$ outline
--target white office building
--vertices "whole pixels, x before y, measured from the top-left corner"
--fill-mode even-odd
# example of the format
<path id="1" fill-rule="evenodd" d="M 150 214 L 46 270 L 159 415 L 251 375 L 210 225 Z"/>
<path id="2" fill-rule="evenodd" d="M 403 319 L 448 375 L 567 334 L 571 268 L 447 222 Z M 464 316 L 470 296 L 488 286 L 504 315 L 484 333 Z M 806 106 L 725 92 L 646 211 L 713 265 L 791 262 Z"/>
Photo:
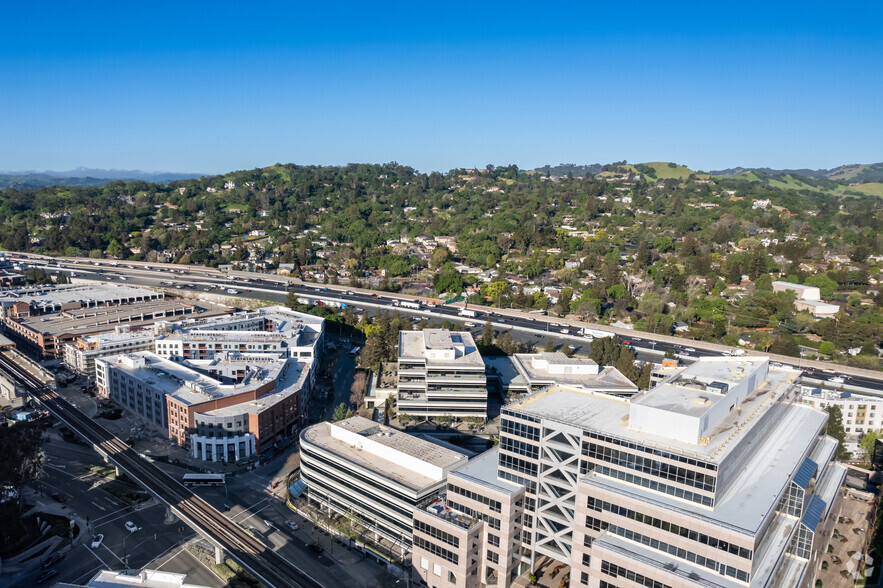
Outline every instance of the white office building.
<path id="1" fill-rule="evenodd" d="M 487 382 L 484 364 L 470 332 L 452 332 L 440 329 L 425 329 L 421 331 L 402 331 L 399 335 L 397 406 L 399 412 L 419 417 L 450 416 L 459 418 L 468 417 L 487 418 Z"/>
<path id="2" fill-rule="evenodd" d="M 406 551 L 410 551 L 412 539 L 412 514 L 416 506 L 439 494 L 451 469 L 468 462 L 467 455 L 446 447 L 379 424 L 363 417 L 356 416 L 335 423 L 323 422 L 307 427 L 301 434 L 301 476 L 307 487 L 307 499 L 336 514 L 357 513 L 363 526 Z"/>

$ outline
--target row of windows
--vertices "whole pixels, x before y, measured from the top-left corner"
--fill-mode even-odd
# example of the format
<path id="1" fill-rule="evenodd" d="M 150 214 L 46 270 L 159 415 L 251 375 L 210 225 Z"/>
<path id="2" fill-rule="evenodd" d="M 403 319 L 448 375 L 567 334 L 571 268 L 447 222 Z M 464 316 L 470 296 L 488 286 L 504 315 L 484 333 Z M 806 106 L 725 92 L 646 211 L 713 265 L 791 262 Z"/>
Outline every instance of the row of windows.
<path id="1" fill-rule="evenodd" d="M 487 550 L 486 555 L 487 560 L 493 563 L 498 564 L 499 562 L 499 556 L 497 553 L 490 550 Z"/>
<path id="2" fill-rule="evenodd" d="M 525 460 L 501 453 L 499 456 L 499 466 L 519 473 L 526 474 L 535 478 L 537 474 L 537 463 Z"/>
<path id="3" fill-rule="evenodd" d="M 501 524 L 499 519 L 477 511 L 456 502 L 448 498 L 447 502 L 453 509 L 457 510 L 470 517 L 483 520 L 494 530 L 501 530 Z"/>
<path id="4" fill-rule="evenodd" d="M 614 577 L 622 577 L 634 582 L 650 588 L 672 588 L 661 582 L 653 580 L 642 575 L 612 563 L 602 560 L 601 569 L 602 573 Z"/>
<path id="5" fill-rule="evenodd" d="M 717 465 L 700 460 L 695 459 L 645 446 L 634 442 L 624 440 L 593 432 L 586 432 L 585 436 L 630 449 L 636 450 L 655 455 L 665 458 L 710 470 L 717 471 Z"/>
<path id="6" fill-rule="evenodd" d="M 537 423 L 542 423 L 540 418 L 518 412 L 504 407 L 501 411 L 501 414 L 505 416 L 507 415 L 523 420 L 530 422 Z"/>
<path id="7" fill-rule="evenodd" d="M 510 472 L 498 468 L 497 476 L 501 479 L 526 487 L 526 491 L 529 493 L 535 493 L 536 485 L 535 481 L 522 477 Z"/>
<path id="8" fill-rule="evenodd" d="M 679 558 L 728 576 L 736 578 L 741 581 L 748 582 L 749 573 L 686 550 L 632 531 L 615 526 L 609 526 L 609 532 L 657 550 L 662 551 Z"/>
<path id="9" fill-rule="evenodd" d="M 669 532 L 730 553 L 749 560 L 752 560 L 752 551 L 734 544 L 708 536 L 678 525 L 647 515 L 601 500 L 590 497 L 587 500 L 587 507 L 592 510 L 598 512 L 606 511 Z"/>
<path id="10" fill-rule="evenodd" d="M 540 437 L 540 428 L 503 418 L 501 424 L 501 429 L 503 436 L 508 435 L 535 441 L 539 441 Z"/>
<path id="11" fill-rule="evenodd" d="M 341 472 L 334 464 L 329 462 L 321 456 L 313 455 L 302 452 L 303 456 L 310 455 L 306 461 L 306 470 L 313 469 L 334 481 L 334 483 L 349 488 L 351 496 L 363 496 L 369 493 L 367 486 L 376 490 L 372 495 L 375 500 L 382 503 L 384 507 L 410 519 L 412 518 L 412 509 L 413 499 L 397 493 L 366 478 L 353 471 L 346 471 L 344 475 L 356 478 L 360 484 L 364 484 L 366 486 L 357 486 L 343 477 Z M 369 505 L 363 501 L 365 508 Z M 389 522 L 396 522 L 393 518 Z"/>
<path id="12" fill-rule="evenodd" d="M 499 513 L 501 512 L 501 502 L 484 496 L 472 491 L 464 489 L 451 483 L 449 483 L 447 487 L 447 491 L 481 503 L 489 507 L 491 511 Z"/>
<path id="13" fill-rule="evenodd" d="M 597 471 L 603 475 L 611 477 L 656 491 L 664 493 L 696 503 L 710 507 L 714 506 L 714 500 L 710 497 L 678 488 L 673 487 L 663 483 L 637 476 L 611 468 L 604 466 L 598 466 Z"/>
<path id="14" fill-rule="evenodd" d="M 457 565 L 459 559 L 457 554 L 426 540 L 419 536 L 415 536 L 413 539 L 413 545 L 456 565 Z"/>
<path id="15" fill-rule="evenodd" d="M 589 529 L 593 531 L 602 531 L 608 528 L 609 523 L 606 522 L 591 516 L 586 516 L 585 526 Z"/>
<path id="16" fill-rule="evenodd" d="M 451 534 L 426 524 L 425 522 L 418 520 L 414 520 L 413 522 L 415 530 L 419 531 L 433 538 L 441 541 L 456 548 L 459 547 L 459 538 Z"/>
<path id="17" fill-rule="evenodd" d="M 500 449 L 533 459 L 537 459 L 539 455 L 539 447 L 530 443 L 524 442 L 508 436 L 503 436 L 500 441 Z"/>
<path id="18" fill-rule="evenodd" d="M 716 476 L 703 474 L 690 469 L 673 465 L 650 458 L 622 451 L 601 445 L 583 442 L 582 454 L 596 460 L 606 462 L 625 467 L 651 475 L 660 477 L 703 490 L 711 492 L 715 490 Z"/>

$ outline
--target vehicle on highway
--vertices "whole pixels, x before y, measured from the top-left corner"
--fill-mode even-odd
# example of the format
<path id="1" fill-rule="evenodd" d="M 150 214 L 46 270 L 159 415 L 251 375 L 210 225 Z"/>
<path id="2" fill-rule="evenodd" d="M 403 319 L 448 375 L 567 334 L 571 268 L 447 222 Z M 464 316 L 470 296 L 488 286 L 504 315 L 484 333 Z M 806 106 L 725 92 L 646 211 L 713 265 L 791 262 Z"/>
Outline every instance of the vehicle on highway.
<path id="1" fill-rule="evenodd" d="M 225 474 L 208 474 L 188 473 L 183 475 L 182 482 L 186 487 L 203 486 L 223 486 L 225 483 Z"/>
<path id="2" fill-rule="evenodd" d="M 627 346 L 631 345 L 631 341 L 627 340 L 623 340 L 625 341 L 622 341 L 622 344 Z"/>
<path id="3" fill-rule="evenodd" d="M 139 530 L 139 527 L 134 523 L 128 520 L 125 524 L 125 528 L 131 533 L 133 533 Z"/>
<path id="4" fill-rule="evenodd" d="M 377 296 L 379 295 L 373 294 L 371 296 L 372 299 L 378 299 L 381 297 Z"/>
<path id="5" fill-rule="evenodd" d="M 500 323 L 506 323 L 506 320 L 502 318 L 499 318 L 495 320 L 495 322 Z"/>
<path id="6" fill-rule="evenodd" d="M 565 328 L 566 329 L 561 329 L 560 333 L 561 332 L 563 334 L 569 334 L 569 330 Z"/>
<path id="7" fill-rule="evenodd" d="M 227 293 L 230 294 L 234 294 L 234 295 L 239 293 L 237 290 L 233 289 L 227 289 Z"/>
<path id="8" fill-rule="evenodd" d="M 676 349 L 679 349 L 683 347 L 681 344 L 674 344 L 674 346 L 672 346 Z"/>
<path id="9" fill-rule="evenodd" d="M 642 338 L 634 337 L 633 336 L 632 341 L 643 341 L 643 339 Z"/>
<path id="10" fill-rule="evenodd" d="M 54 568 L 50 568 L 43 572 L 35 581 L 38 583 L 44 582 L 57 575 L 58 571 Z"/>
<path id="11" fill-rule="evenodd" d="M 691 347 L 687 347 L 686 349 L 685 347 L 685 351 L 693 353 L 693 352 L 697 352 L 696 351 L 695 349 Z"/>
<path id="12" fill-rule="evenodd" d="M 568 347 L 570 350 L 574 351 L 576 350 L 576 346 L 572 344 L 569 344 Z"/>
<path id="13" fill-rule="evenodd" d="M 42 565 L 44 569 L 52 566 L 57 562 L 62 560 L 66 555 L 65 553 L 56 551 L 50 555 L 47 559 L 43 561 Z"/>
<path id="14" fill-rule="evenodd" d="M 100 547 L 102 543 L 104 538 L 104 534 L 99 534 L 92 537 L 91 548 L 96 549 Z"/>
<path id="15" fill-rule="evenodd" d="M 119 279 L 124 281 L 128 279 L 128 278 L 124 276 L 120 276 L 120 278 Z"/>
<path id="16" fill-rule="evenodd" d="M 839 384 L 843 384 L 845 380 L 841 377 L 835 377 L 828 378 L 828 382 Z"/>
<path id="17" fill-rule="evenodd" d="M 827 374 L 834 374 L 836 373 L 834 369 L 830 369 L 823 369 L 822 371 Z"/>
<path id="18" fill-rule="evenodd" d="M 477 326 L 476 323 L 472 322 L 468 322 L 464 323 L 464 325 L 469 328 L 475 327 Z"/>
<path id="19" fill-rule="evenodd" d="M 292 530 L 296 530 L 300 528 L 299 527 L 298 524 L 293 521 L 286 521 L 285 524 L 288 528 Z"/>
<path id="20" fill-rule="evenodd" d="M 776 368 L 784 366 L 783 365 L 783 364 L 779 362 L 770 362 L 769 365 L 771 367 L 776 367 Z"/>
<path id="21" fill-rule="evenodd" d="M 320 555 L 324 552 L 324 548 L 323 548 L 317 543 L 310 543 L 308 547 L 318 555 Z"/>
<path id="22" fill-rule="evenodd" d="M 347 295 L 354 295 L 354 292 L 350 290 L 348 290 L 344 293 Z"/>

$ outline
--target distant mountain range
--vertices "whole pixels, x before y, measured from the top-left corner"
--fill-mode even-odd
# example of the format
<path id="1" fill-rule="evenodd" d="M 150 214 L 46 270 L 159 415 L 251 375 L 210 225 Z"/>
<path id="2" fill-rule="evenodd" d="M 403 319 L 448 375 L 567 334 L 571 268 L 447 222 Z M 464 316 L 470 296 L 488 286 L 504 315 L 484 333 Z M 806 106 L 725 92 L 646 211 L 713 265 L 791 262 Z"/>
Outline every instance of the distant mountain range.
<path id="1" fill-rule="evenodd" d="M 137 180 L 160 184 L 164 184 L 178 180 L 197 178 L 207 174 L 197 173 L 150 172 L 138 170 L 101 169 L 80 167 L 73 170 L 65 171 L 54 171 L 50 170 L 42 171 L 31 170 L 21 171 L 0 171 L 0 188 L 14 187 L 20 189 L 33 189 L 55 185 L 70 186 L 99 186 L 118 180 L 132 181 Z"/>
<path id="2" fill-rule="evenodd" d="M 730 175 L 740 175 L 757 172 L 773 176 L 786 175 L 796 175 L 814 179 L 827 179 L 835 181 L 851 183 L 860 182 L 878 182 L 883 181 L 883 163 L 876 163 L 872 164 L 852 164 L 839 166 L 831 169 L 783 169 L 761 168 L 745 168 L 739 167 L 708 172 L 713 176 Z"/>

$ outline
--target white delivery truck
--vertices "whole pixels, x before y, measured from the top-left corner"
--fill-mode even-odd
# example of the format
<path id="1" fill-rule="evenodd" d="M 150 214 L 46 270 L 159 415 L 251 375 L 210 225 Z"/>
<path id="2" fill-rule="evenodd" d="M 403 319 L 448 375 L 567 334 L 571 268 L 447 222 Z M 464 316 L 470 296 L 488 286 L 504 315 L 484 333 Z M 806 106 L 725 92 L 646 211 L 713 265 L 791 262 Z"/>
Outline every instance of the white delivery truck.
<path id="1" fill-rule="evenodd" d="M 588 328 L 581 329 L 581 333 L 584 337 L 589 338 L 589 337 L 594 338 L 613 337 L 615 333 Z"/>
<path id="2" fill-rule="evenodd" d="M 420 308 L 420 303 L 418 302 L 406 301 L 401 301 L 399 305 L 397 305 L 405 308 L 418 309 Z"/>
<path id="3" fill-rule="evenodd" d="M 463 308 L 458 313 L 459 316 L 467 317 L 471 317 L 473 318 L 477 316 L 477 314 L 475 310 Z"/>

